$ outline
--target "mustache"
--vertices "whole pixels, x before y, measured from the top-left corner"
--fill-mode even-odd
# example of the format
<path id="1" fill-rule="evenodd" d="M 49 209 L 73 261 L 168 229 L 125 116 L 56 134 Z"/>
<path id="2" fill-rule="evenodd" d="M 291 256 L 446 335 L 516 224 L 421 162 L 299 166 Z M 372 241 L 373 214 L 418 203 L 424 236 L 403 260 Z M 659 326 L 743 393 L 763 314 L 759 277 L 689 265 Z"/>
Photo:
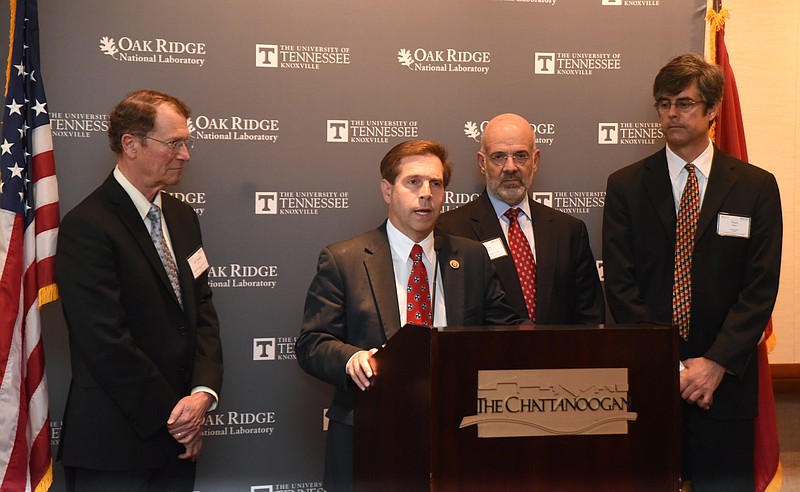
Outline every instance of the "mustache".
<path id="1" fill-rule="evenodd" d="M 518 170 L 513 172 L 503 172 L 500 177 L 502 181 L 514 179 L 520 180 L 521 182 L 522 178 L 521 174 Z"/>

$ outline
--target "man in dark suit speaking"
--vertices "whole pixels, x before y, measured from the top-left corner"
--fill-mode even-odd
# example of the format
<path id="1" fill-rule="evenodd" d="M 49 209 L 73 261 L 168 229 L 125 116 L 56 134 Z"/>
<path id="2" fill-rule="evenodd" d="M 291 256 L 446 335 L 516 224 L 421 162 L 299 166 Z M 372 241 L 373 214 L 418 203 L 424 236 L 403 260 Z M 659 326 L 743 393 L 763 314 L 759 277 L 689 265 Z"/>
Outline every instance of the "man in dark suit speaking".
<path id="1" fill-rule="evenodd" d="M 72 373 L 59 452 L 69 491 L 147 490 L 152 491 L 192 491 L 196 460 L 201 450 L 204 413 L 217 405 L 223 371 L 218 322 L 208 283 L 208 265 L 203 248 L 198 219 L 192 208 L 160 190 L 179 182 L 192 145 L 187 124 L 190 109 L 179 99 L 153 91 L 137 91 L 119 103 L 109 116 L 109 143 L 117 158 L 116 167 L 104 183 L 66 215 L 61 225 L 57 249 L 57 280 L 69 333 Z"/>
<path id="2" fill-rule="evenodd" d="M 485 126 L 477 159 L 478 168 L 486 180 L 486 189 L 474 201 L 441 215 L 438 226 L 445 232 L 481 241 L 489 252 L 509 301 L 520 316 L 532 319 L 538 324 L 598 324 L 604 322 L 605 306 L 601 286 L 585 225 L 581 220 L 538 203 L 529 197 L 528 192 L 539 166 L 540 153 L 535 144 L 535 134 L 530 124 L 520 116 L 508 113 L 496 116 Z"/>
<path id="3" fill-rule="evenodd" d="M 370 358 L 406 323 L 427 326 L 470 326 L 515 324 L 522 321 L 507 303 L 494 269 L 483 247 L 478 242 L 447 235 L 434 234 L 434 228 L 441 209 L 452 166 L 443 147 L 432 141 L 417 140 L 399 143 L 381 161 L 381 194 L 388 207 L 388 220 L 376 229 L 324 248 L 320 254 L 317 271 L 307 294 L 301 332 L 296 344 L 297 359 L 302 368 L 310 374 L 337 387 L 327 414 L 329 421 L 325 466 L 324 488 L 329 492 L 350 491 L 353 484 L 353 391 L 368 389 L 374 376 Z"/>
<path id="4" fill-rule="evenodd" d="M 673 57 L 656 75 L 652 93 L 667 147 L 644 159 L 615 172 L 608 178 L 603 227 L 603 251 L 608 304 L 617 323 L 649 321 L 672 324 L 680 338 L 680 390 L 684 402 L 683 479 L 692 481 L 693 491 L 753 491 L 753 425 L 757 410 L 757 344 L 772 313 L 778 289 L 781 256 L 782 226 L 780 196 L 774 175 L 725 154 L 713 146 L 707 134 L 720 109 L 724 85 L 722 70 L 696 54 Z"/>

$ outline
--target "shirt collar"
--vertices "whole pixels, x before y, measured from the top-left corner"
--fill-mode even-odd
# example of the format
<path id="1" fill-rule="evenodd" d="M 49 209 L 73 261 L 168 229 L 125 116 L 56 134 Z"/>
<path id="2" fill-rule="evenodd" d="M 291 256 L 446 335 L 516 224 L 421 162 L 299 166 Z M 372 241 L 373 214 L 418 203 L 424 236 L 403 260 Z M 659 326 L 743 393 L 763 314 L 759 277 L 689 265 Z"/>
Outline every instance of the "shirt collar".
<path id="1" fill-rule="evenodd" d="M 152 203 L 137 189 L 129 181 L 120 170 L 118 166 L 114 167 L 113 175 L 117 181 L 127 193 L 131 199 L 143 221 L 149 212 L 151 205 L 155 204 L 161 208 L 161 192 L 157 193 L 155 198 Z"/>
<path id="2" fill-rule="evenodd" d="M 531 221 L 532 219 L 527 192 L 521 202 L 515 205 L 511 206 L 504 202 L 498 197 L 487 187 L 486 191 L 492 205 L 498 218 L 503 217 L 506 211 L 512 208 L 519 208 Z"/>
<path id="3" fill-rule="evenodd" d="M 409 238 L 395 227 L 391 222 L 391 220 L 387 220 L 387 234 L 390 246 L 395 256 L 399 258 L 408 259 L 415 242 Z M 432 232 L 419 243 L 422 247 L 424 255 L 427 257 L 429 265 L 433 263 L 435 258 L 433 232 Z"/>
<path id="4" fill-rule="evenodd" d="M 709 138 L 707 147 L 692 163 L 700 174 L 707 179 L 710 175 L 714 152 L 712 143 Z M 669 144 L 666 147 L 666 155 L 669 173 L 671 180 L 675 181 L 678 175 L 684 168 L 687 163 L 670 149 Z"/>

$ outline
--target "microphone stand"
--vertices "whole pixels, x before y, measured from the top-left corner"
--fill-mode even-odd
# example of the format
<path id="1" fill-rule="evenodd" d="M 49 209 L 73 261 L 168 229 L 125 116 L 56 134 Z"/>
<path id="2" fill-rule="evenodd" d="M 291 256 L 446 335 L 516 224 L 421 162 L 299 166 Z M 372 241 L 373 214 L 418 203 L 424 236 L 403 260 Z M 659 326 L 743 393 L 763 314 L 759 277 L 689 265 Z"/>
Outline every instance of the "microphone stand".
<path id="1" fill-rule="evenodd" d="M 434 250 L 435 254 L 432 289 L 433 290 L 432 294 L 431 319 L 431 329 L 435 323 L 435 314 L 436 303 L 437 283 L 438 270 L 439 258 L 439 252 L 441 248 L 441 243 L 442 239 L 441 236 L 434 236 Z"/>

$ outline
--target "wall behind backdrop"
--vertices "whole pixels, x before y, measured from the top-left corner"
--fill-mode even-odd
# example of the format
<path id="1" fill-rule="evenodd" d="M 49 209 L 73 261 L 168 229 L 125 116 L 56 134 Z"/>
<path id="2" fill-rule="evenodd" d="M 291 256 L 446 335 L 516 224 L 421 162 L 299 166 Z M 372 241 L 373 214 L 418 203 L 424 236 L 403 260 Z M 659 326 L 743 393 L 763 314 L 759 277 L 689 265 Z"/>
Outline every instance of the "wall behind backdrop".
<path id="1" fill-rule="evenodd" d="M 179 96 L 193 108 L 191 127 L 197 142 L 181 185 L 169 191 L 192 205 L 200 216 L 221 325 L 225 360 L 225 379 L 220 407 L 208 416 L 196 491 L 305 491 L 321 489 L 325 410 L 332 390 L 300 371 L 293 354 L 305 293 L 322 246 L 377 226 L 387 214 L 379 193 L 378 162 L 390 147 L 408 138 L 431 138 L 446 144 L 456 165 L 444 208 L 458 207 L 481 191 L 474 158 L 484 123 L 498 112 L 517 112 L 535 124 L 543 159 L 534 186 L 536 199 L 585 220 L 596 256 L 600 254 L 600 229 L 607 174 L 663 146 L 650 93 L 653 76 L 669 57 L 688 50 L 702 52 L 705 0 L 460 0 L 388 2 L 382 1 L 232 1 L 132 2 L 40 0 L 42 68 L 53 132 L 63 214 L 106 178 L 115 161 L 106 144 L 106 114 L 127 92 L 150 87 Z M 45 307 L 44 328 L 55 455 L 69 374 L 66 331 L 58 303 Z M 55 491 L 64 490 L 60 466 L 56 465 Z"/>
<path id="2" fill-rule="evenodd" d="M 773 317 L 777 344 L 770 357 L 771 363 L 800 363 L 800 332 L 796 328 L 800 315 L 800 305 L 797 301 L 800 291 L 800 263 L 797 259 L 800 252 L 800 184 L 800 3 L 796 0 L 777 0 L 770 3 L 769 8 L 744 0 L 724 0 L 724 5 L 731 13 L 726 25 L 726 42 L 736 76 L 741 103 L 750 161 L 774 173 L 780 186 L 784 225 L 783 258 L 778 299 Z"/>

